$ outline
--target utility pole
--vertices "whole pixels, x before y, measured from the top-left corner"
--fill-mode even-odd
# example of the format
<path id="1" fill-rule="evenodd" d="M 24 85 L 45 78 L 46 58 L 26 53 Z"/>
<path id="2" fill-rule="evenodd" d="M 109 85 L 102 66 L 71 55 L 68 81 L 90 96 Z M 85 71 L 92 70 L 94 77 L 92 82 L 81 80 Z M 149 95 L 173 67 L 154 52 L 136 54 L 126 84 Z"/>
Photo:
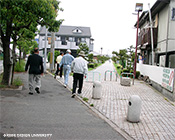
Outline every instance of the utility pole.
<path id="1" fill-rule="evenodd" d="M 51 44 L 50 57 L 50 71 L 53 72 L 54 70 L 54 55 L 55 41 L 55 33 L 53 32 L 51 32 Z"/>
<path id="2" fill-rule="evenodd" d="M 46 64 L 47 50 L 47 29 L 46 27 L 45 36 L 45 43 L 44 56 L 44 72 L 46 72 Z"/>
<path id="3" fill-rule="evenodd" d="M 137 53 L 138 39 L 138 35 L 139 21 L 139 11 L 140 13 L 143 9 L 143 4 L 141 3 L 136 3 L 136 7 L 135 11 L 137 11 L 137 26 L 136 39 L 136 44 L 135 55 L 134 68 L 134 78 L 136 78 L 136 73 L 137 59 Z"/>
<path id="4" fill-rule="evenodd" d="M 151 30 L 151 39 L 152 53 L 152 65 L 154 65 L 154 47 L 153 34 L 153 25 L 152 21 L 150 8 L 150 4 L 148 4 L 149 12 L 149 17 Z"/>

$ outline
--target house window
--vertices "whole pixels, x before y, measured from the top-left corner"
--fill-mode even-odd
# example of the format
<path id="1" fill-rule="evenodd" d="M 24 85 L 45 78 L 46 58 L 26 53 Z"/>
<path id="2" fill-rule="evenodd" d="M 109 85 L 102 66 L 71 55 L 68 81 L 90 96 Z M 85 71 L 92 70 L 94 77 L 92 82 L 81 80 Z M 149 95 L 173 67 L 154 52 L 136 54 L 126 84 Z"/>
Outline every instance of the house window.
<path id="1" fill-rule="evenodd" d="M 78 37 L 75 38 L 76 46 L 80 46 L 79 45 L 81 41 L 81 38 L 76 38 Z"/>
<path id="2" fill-rule="evenodd" d="M 85 42 L 85 38 L 81 38 L 81 42 Z"/>
<path id="3" fill-rule="evenodd" d="M 78 28 L 77 28 L 73 30 L 73 33 L 80 34 L 83 32 Z"/>
<path id="4" fill-rule="evenodd" d="M 172 8 L 172 20 L 174 20 L 175 22 L 175 8 Z"/>
<path id="5" fill-rule="evenodd" d="M 67 45 L 67 42 L 68 38 L 63 36 L 61 38 L 61 45 Z"/>
<path id="6" fill-rule="evenodd" d="M 175 68 L 175 54 L 170 54 L 169 57 L 169 67 L 171 68 Z"/>

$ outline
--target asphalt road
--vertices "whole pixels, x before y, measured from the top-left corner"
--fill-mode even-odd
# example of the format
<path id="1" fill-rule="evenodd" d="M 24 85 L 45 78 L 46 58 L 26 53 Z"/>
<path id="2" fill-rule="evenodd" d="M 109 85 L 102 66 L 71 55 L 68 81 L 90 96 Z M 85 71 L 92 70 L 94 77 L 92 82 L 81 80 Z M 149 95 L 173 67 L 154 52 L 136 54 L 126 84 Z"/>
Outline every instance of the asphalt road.
<path id="1" fill-rule="evenodd" d="M 27 73 L 20 73 L 22 74 L 14 75 L 22 78 L 24 82 L 24 86 L 22 90 L 1 90 L 1 94 L 0 105 L 1 109 L 0 116 L 0 122 L 1 130 L 0 128 L 1 139 L 8 140 L 24 140 L 29 139 L 36 140 L 40 139 L 51 140 L 122 140 L 124 139 L 121 135 L 108 125 L 105 121 L 101 119 L 82 103 L 78 100 L 74 98 L 71 98 L 71 92 L 54 79 L 50 75 L 46 74 L 42 79 L 42 83 L 41 94 L 29 95 L 27 87 Z"/>

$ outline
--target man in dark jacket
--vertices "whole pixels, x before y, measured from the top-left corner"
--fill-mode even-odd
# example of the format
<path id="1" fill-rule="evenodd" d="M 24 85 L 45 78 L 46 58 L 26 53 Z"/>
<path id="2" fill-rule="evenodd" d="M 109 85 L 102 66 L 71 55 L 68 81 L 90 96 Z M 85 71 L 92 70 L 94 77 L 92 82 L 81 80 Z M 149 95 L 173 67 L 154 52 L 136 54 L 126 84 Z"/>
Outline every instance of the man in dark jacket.
<path id="1" fill-rule="evenodd" d="M 28 79 L 29 85 L 29 94 L 32 95 L 33 95 L 33 90 L 35 85 L 35 90 L 38 94 L 40 93 L 41 81 L 41 74 L 42 76 L 44 71 L 43 64 L 43 60 L 41 56 L 39 56 L 39 52 L 38 48 L 35 48 L 34 50 L 34 54 L 33 54 L 29 56 L 25 67 L 25 71 L 27 71 L 29 66 L 29 71 L 28 70 L 29 75 L 29 81 Z"/>

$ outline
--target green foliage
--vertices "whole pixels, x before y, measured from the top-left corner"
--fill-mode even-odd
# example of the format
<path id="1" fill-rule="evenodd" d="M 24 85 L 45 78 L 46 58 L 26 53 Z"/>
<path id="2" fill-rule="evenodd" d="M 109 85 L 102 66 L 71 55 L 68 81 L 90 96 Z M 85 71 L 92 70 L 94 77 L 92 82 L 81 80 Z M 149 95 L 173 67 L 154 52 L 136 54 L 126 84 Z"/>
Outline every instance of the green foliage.
<path id="1" fill-rule="evenodd" d="M 60 54 L 60 51 L 55 51 L 54 55 L 55 53 L 54 57 L 55 55 L 55 58 L 57 58 L 57 56 L 61 55 Z M 56 59 L 55 59 L 55 60 L 56 60 Z"/>
<path id="2" fill-rule="evenodd" d="M 136 77 L 135 77 L 137 80 L 140 75 L 140 71 L 136 71 Z M 134 74 L 134 71 L 133 70 L 129 70 L 131 71 L 129 72 Z M 131 78 L 133 78 L 133 75 L 131 75 Z"/>
<path id="3" fill-rule="evenodd" d="M 58 57 L 60 55 L 60 51 L 54 51 L 54 62 L 56 62 L 57 55 Z M 50 51 L 48 54 L 48 60 L 50 63 Z"/>
<path id="4" fill-rule="evenodd" d="M 37 47 L 39 50 L 38 45 L 36 41 L 30 41 L 32 42 L 28 42 L 28 45 L 30 45 L 30 48 L 29 46 L 28 49 L 27 48 L 23 49 L 28 51 L 29 48 L 30 52 L 30 54 L 33 54 L 34 52 L 35 47 L 36 49 Z M 27 42 L 26 44 L 27 46 Z"/>
<path id="5" fill-rule="evenodd" d="M 116 65 L 118 58 L 116 56 L 112 56 L 112 60 Z"/>
<path id="6" fill-rule="evenodd" d="M 16 64 L 15 65 L 15 70 L 14 68 L 15 72 L 24 72 L 25 70 L 25 61 L 23 60 L 19 61 L 18 60 Z"/>
<path id="7" fill-rule="evenodd" d="M 121 72 L 121 68 L 119 68 L 120 64 L 116 64 L 115 61 L 113 64 L 116 69 L 117 72 L 120 76 Z"/>
<path id="8" fill-rule="evenodd" d="M 93 54 L 88 54 L 88 62 L 93 62 Z"/>
<path id="9" fill-rule="evenodd" d="M 105 61 L 111 59 L 109 57 L 98 55 L 97 58 L 98 63 L 104 63 Z"/>
<path id="10" fill-rule="evenodd" d="M 135 52 L 134 54 L 135 48 L 133 46 L 129 46 L 131 47 L 127 48 L 127 54 L 128 52 L 127 61 L 127 67 L 130 71 L 131 70 L 133 69 L 132 65 L 133 67 L 135 56 Z"/>
<path id="11" fill-rule="evenodd" d="M 88 44 L 82 43 L 79 44 L 79 49 L 77 49 L 77 53 L 78 55 L 80 51 L 84 51 L 86 57 L 87 56 L 88 56 L 89 51 L 89 47 L 86 45 Z"/>
<path id="12" fill-rule="evenodd" d="M 122 70 L 120 74 L 125 73 L 130 73 L 130 70 L 125 68 L 125 69 Z M 130 78 L 130 75 L 125 74 L 121 75 L 124 77 L 128 77 L 129 76 Z"/>
<path id="13" fill-rule="evenodd" d="M 10 69 L 10 64 L 9 66 L 10 60 L 10 53 L 9 48 L 10 42 L 10 38 L 14 38 L 18 39 L 18 40 L 22 38 L 23 43 L 19 43 L 22 44 L 26 41 L 27 37 L 28 38 L 32 39 L 36 30 L 38 25 L 45 26 L 46 26 L 51 33 L 51 31 L 55 32 L 58 31 L 59 27 L 63 21 L 64 20 L 56 20 L 57 14 L 58 16 L 58 11 L 62 11 L 62 10 L 59 6 L 60 1 L 54 0 L 1 0 L 0 5 L 1 5 L 0 12 L 0 29 L 2 42 L 7 42 L 2 44 L 4 49 L 3 48 L 4 56 L 4 62 L 5 67 L 4 71 L 3 82 L 4 84 L 8 84 L 10 79 L 10 71 L 7 69 Z M 21 49 L 26 47 L 25 46 L 21 46 L 17 43 L 18 44 L 21 51 L 24 51 Z M 26 34 L 25 34 L 28 30 L 30 32 Z M 16 41 L 13 42 L 16 43 Z"/>
<path id="14" fill-rule="evenodd" d="M 0 53 L 0 60 L 3 60 L 3 53 Z"/>
<path id="15" fill-rule="evenodd" d="M 83 101 L 88 102 L 89 99 L 85 97 L 84 96 Z"/>
<path id="16" fill-rule="evenodd" d="M 125 63 L 127 56 L 127 50 L 125 49 L 121 50 L 119 50 L 119 53 L 114 51 L 111 53 L 114 54 L 116 58 L 112 58 L 115 59 L 120 60 L 121 64 L 123 67 L 124 69 L 125 67 Z"/>
<path id="17" fill-rule="evenodd" d="M 88 68 L 95 68 L 95 64 L 93 63 L 88 63 Z"/>
<path id="18" fill-rule="evenodd" d="M 91 107 L 94 107 L 94 104 L 90 104 Z"/>
<path id="19" fill-rule="evenodd" d="M 140 75 L 140 72 L 138 71 L 136 71 L 136 78 L 137 80 Z"/>
<path id="20" fill-rule="evenodd" d="M 20 36 L 20 37 L 18 41 L 17 40 L 18 49 L 22 51 L 25 58 L 25 55 L 31 53 L 32 55 L 34 48 L 38 47 L 38 43 L 34 40 L 35 36 L 35 33 L 32 31 L 25 29 L 21 29 L 20 31 L 24 33 Z M 38 29 L 36 28 L 34 31 L 35 31 Z"/>
<path id="21" fill-rule="evenodd" d="M 90 71 L 96 68 L 101 65 L 103 64 L 99 63 L 89 63 L 88 66 L 88 71 Z"/>
<path id="22" fill-rule="evenodd" d="M 12 85 L 15 86 L 19 86 L 23 85 L 23 84 L 22 80 L 18 77 L 14 79 Z M 1 81 L 2 83 L 3 74 L 4 73 L 0 74 L 0 88 L 8 88 L 10 86 L 2 84 Z"/>
<path id="23" fill-rule="evenodd" d="M 23 84 L 20 78 L 18 76 L 17 78 L 13 80 L 13 85 L 16 86 L 21 86 Z"/>

